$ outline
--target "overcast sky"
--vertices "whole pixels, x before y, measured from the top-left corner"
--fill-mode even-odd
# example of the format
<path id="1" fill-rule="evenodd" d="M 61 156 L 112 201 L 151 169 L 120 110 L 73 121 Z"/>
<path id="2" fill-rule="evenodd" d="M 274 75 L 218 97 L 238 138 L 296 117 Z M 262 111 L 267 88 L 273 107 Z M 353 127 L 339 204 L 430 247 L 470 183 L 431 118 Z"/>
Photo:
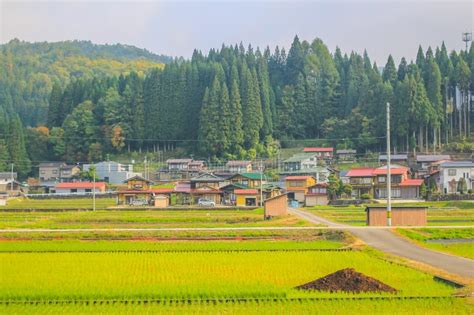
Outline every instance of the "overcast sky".
<path id="1" fill-rule="evenodd" d="M 414 58 L 419 44 L 425 47 L 438 45 L 444 40 L 449 50 L 462 48 L 461 32 L 472 30 L 474 15 L 473 1 L 382 0 L 308 1 L 151 1 L 22 1 L 0 0 L 0 42 L 4 43 L 14 38 L 29 41 L 91 40 L 96 43 L 121 43 L 134 45 L 161 54 L 190 57 L 194 48 L 207 52 L 211 48 L 219 48 L 223 43 L 232 44 L 241 42 L 262 47 L 269 45 L 272 49 L 277 45 L 288 48 L 295 34 L 302 39 L 310 40 L 320 37 L 333 52 L 337 45 L 345 52 L 356 51 L 360 53 L 366 48 L 371 58 L 380 65 L 384 64 L 390 52 L 397 62 L 401 57 Z"/>

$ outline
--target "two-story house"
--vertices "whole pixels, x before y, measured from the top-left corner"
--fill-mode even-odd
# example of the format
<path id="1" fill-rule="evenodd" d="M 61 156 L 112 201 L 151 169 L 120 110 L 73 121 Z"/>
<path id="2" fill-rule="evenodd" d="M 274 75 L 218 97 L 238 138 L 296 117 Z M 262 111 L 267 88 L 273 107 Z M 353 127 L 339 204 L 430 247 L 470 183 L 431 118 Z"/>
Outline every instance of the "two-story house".
<path id="1" fill-rule="evenodd" d="M 299 153 L 301 154 L 296 154 L 283 162 L 283 170 L 287 172 L 290 171 L 296 171 L 310 169 L 317 167 L 317 161 L 318 163 L 317 155 L 313 153 Z"/>
<path id="2" fill-rule="evenodd" d="M 416 177 L 421 178 L 422 178 L 427 175 L 432 171 L 431 169 L 432 165 L 439 165 L 439 162 L 443 161 L 447 161 L 451 160 L 451 159 L 450 155 L 417 155 L 416 158 L 416 166 L 413 167 L 414 171 L 415 169 Z"/>
<path id="3" fill-rule="evenodd" d="M 340 150 L 336 150 L 336 156 L 339 163 L 350 163 L 355 161 L 356 157 L 357 151 L 352 149 L 338 149 Z"/>
<path id="4" fill-rule="evenodd" d="M 68 165 L 62 162 L 49 162 L 45 163 L 39 163 L 39 178 L 40 184 L 50 186 L 54 186 L 55 183 L 62 182 L 69 182 L 73 181 L 73 177 L 78 174 L 79 174 L 80 170 L 79 166 L 75 165 Z"/>
<path id="5" fill-rule="evenodd" d="M 289 200 L 295 200 L 299 202 L 304 203 L 306 194 L 308 193 L 309 187 L 316 185 L 316 179 L 311 176 L 289 176 L 285 178 L 285 185 Z"/>
<path id="6" fill-rule="evenodd" d="M 166 161 L 168 168 L 169 171 L 172 172 L 187 171 L 189 168 L 189 164 L 192 163 L 193 160 L 188 158 L 185 158 L 181 159 L 169 159 Z"/>
<path id="7" fill-rule="evenodd" d="M 117 205 L 136 205 L 151 206 L 163 208 L 168 207 L 171 193 L 175 190 L 172 188 L 153 188 L 152 186 L 153 182 L 140 176 L 136 175 L 126 180 L 127 188 L 117 192 Z"/>
<path id="8" fill-rule="evenodd" d="M 137 176 L 141 176 L 141 173 L 133 172 L 133 164 L 123 164 L 112 161 L 104 161 L 94 164 L 84 164 L 83 169 L 88 172 L 93 166 L 95 168 L 95 172 L 97 176 L 97 179 L 103 180 L 111 184 L 118 185 L 123 183 L 130 178 Z"/>
<path id="9" fill-rule="evenodd" d="M 461 180 L 466 181 L 466 190 L 474 190 L 474 162 L 470 161 L 450 161 L 439 164 L 439 189 L 443 194 L 458 193 L 458 185 Z"/>
<path id="10" fill-rule="evenodd" d="M 242 173 L 249 173 L 253 171 L 252 163 L 251 161 L 239 160 L 231 160 L 226 163 L 226 167 L 231 174 Z"/>
<path id="11" fill-rule="evenodd" d="M 391 177 L 391 198 L 412 199 L 417 199 L 421 197 L 421 186 L 424 180 L 422 179 L 413 179 L 409 178 L 409 168 L 397 165 L 393 165 L 390 167 Z M 375 188 L 375 198 L 379 198 L 382 199 L 387 198 L 387 179 L 388 171 L 387 166 L 382 166 L 375 169 L 373 173 L 375 176 L 374 190 Z"/>
<path id="12" fill-rule="evenodd" d="M 250 173 L 242 173 L 236 174 L 228 178 L 227 181 L 230 184 L 238 184 L 242 185 L 242 187 L 259 189 L 262 185 L 266 183 L 267 181 L 265 174 L 259 173 L 252 173 L 248 172 Z"/>
<path id="13" fill-rule="evenodd" d="M 349 183 L 352 187 L 352 197 L 359 199 L 363 195 L 368 195 L 372 197 L 374 196 L 374 172 L 375 168 L 355 168 L 350 170 L 346 173 L 346 177 L 349 178 Z"/>
<path id="14" fill-rule="evenodd" d="M 328 197 L 328 193 L 327 189 L 328 185 L 327 183 L 317 183 L 314 185 L 309 187 L 307 192 L 305 196 L 305 205 L 308 206 L 327 205 L 329 201 Z"/>
<path id="15" fill-rule="evenodd" d="M 318 158 L 322 159 L 329 160 L 333 158 L 334 148 L 330 147 L 307 147 L 302 150 L 306 153 L 314 153 Z"/>

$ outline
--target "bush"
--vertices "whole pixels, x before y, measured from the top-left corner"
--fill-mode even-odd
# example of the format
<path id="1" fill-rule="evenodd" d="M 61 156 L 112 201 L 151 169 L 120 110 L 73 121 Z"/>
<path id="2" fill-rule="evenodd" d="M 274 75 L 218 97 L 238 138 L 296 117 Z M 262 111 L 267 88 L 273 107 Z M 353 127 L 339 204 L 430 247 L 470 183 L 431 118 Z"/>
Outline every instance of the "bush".
<path id="1" fill-rule="evenodd" d="M 365 200 L 369 200 L 373 198 L 372 197 L 370 194 L 366 193 L 361 195 L 361 199 Z"/>

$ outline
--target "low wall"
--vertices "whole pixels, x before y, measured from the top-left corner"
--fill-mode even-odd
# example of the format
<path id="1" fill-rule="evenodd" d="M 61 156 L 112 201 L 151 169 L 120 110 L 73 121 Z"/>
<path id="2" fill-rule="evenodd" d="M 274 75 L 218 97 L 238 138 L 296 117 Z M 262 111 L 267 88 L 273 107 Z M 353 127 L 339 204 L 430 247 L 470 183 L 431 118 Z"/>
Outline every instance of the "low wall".
<path id="1" fill-rule="evenodd" d="M 474 194 L 444 194 L 442 195 L 435 195 L 429 196 L 427 200 L 430 201 L 455 201 L 470 200 L 474 200 Z"/>
<path id="2" fill-rule="evenodd" d="M 28 194 L 24 196 L 28 198 L 33 199 L 42 200 L 42 199 L 46 200 L 47 199 L 92 199 L 93 195 L 92 193 L 89 193 L 85 194 Z M 109 193 L 96 193 L 95 196 L 96 199 L 103 198 L 113 198 L 117 197 L 115 192 L 111 192 Z"/>

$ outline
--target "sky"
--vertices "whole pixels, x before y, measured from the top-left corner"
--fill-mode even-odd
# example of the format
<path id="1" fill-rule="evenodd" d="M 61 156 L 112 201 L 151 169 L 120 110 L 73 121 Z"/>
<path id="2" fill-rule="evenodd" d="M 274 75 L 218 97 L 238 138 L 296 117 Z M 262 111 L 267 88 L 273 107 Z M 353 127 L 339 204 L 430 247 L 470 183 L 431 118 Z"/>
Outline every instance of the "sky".
<path id="1" fill-rule="evenodd" d="M 222 44 L 249 43 L 254 47 L 264 48 L 268 45 L 273 50 L 276 45 L 288 49 L 295 35 L 301 39 L 310 41 L 317 37 L 322 39 L 332 52 L 337 46 L 347 53 L 354 51 L 361 53 L 366 49 L 370 57 L 380 65 L 384 65 L 390 53 L 398 61 L 403 56 L 414 60 L 419 45 L 436 47 L 444 40 L 448 50 L 464 48 L 464 44 L 461 40 L 462 31 L 472 32 L 474 16 L 474 6 L 472 1 L 386 0 L 368 0 L 272 1 L 268 0 L 254 1 L 195 1 L 128 1 L 120 0 L 86 1 L 50 0 L 24 1 L 0 0 L 0 44 L 15 38 L 27 41 L 89 40 L 95 43 L 119 43 L 132 45 L 164 55 L 190 57 L 195 48 L 207 53 L 210 48 L 220 48 Z"/>

